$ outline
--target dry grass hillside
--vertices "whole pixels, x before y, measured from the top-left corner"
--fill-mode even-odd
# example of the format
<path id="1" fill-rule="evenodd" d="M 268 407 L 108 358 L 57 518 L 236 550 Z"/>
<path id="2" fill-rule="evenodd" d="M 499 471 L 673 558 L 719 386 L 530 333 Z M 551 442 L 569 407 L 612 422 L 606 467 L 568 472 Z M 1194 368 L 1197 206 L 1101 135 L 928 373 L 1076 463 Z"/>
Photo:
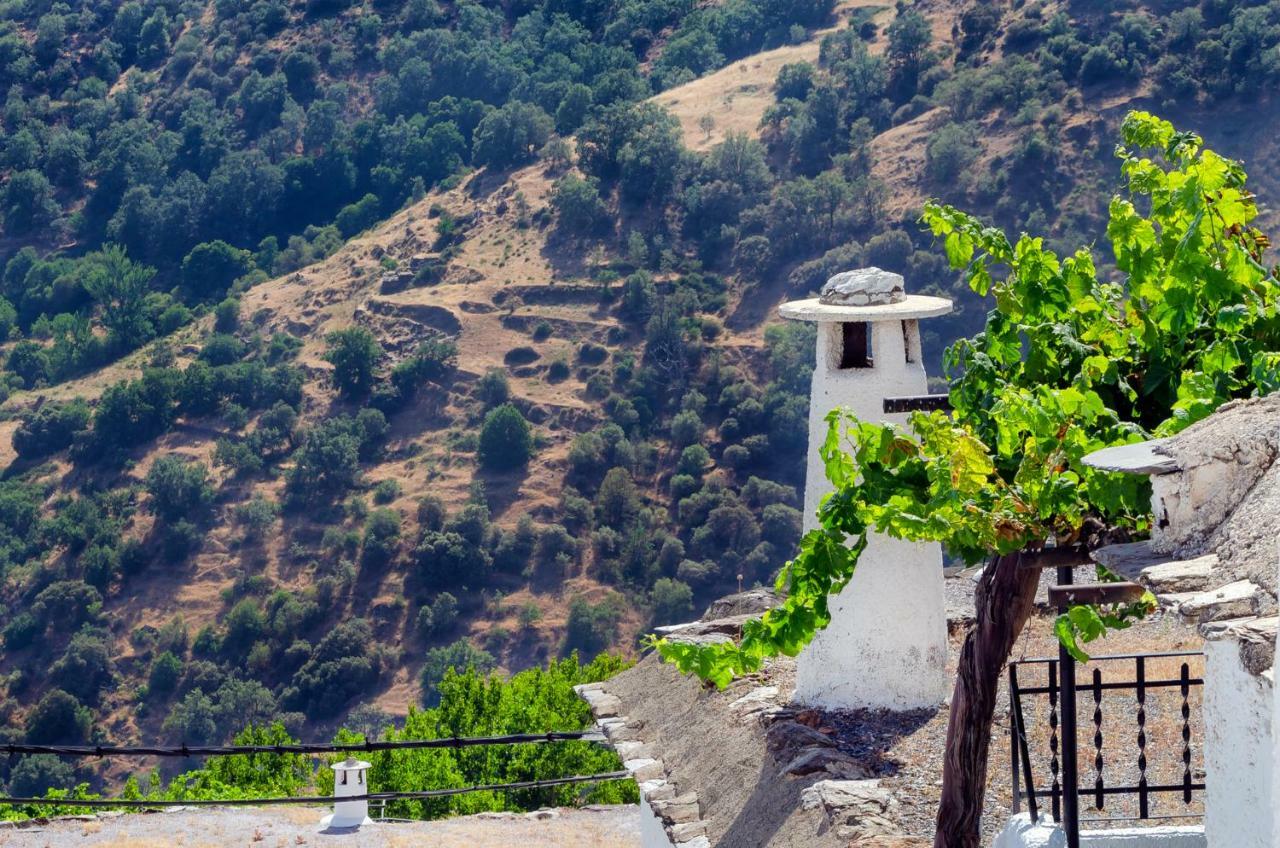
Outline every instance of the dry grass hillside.
<path id="1" fill-rule="evenodd" d="M 388 478 L 398 482 L 401 494 L 389 505 L 406 519 L 405 538 L 415 538 L 416 500 L 430 493 L 455 508 L 465 502 L 476 473 L 474 457 L 457 446 L 479 426 L 480 406 L 470 397 L 471 384 L 491 368 L 507 373 L 513 401 L 534 425 L 541 443 L 535 461 L 520 475 L 482 475 L 496 524 L 509 529 L 524 515 L 549 519 L 565 485 L 565 456 L 573 436 L 603 422 L 599 403 L 586 397 L 585 381 L 598 369 L 579 360 L 578 346 L 590 341 L 617 354 L 643 341 L 612 317 L 590 272 L 610 256 L 557 238 L 552 227 L 533 225 L 535 214 L 547 206 L 554 175 L 539 163 L 508 173 L 478 172 L 453 189 L 431 193 L 345 245 L 323 261 L 256 286 L 242 297 L 242 319 L 265 335 L 283 331 L 304 341 L 297 361 L 307 375 L 302 424 L 312 423 L 345 409 L 323 377 L 331 367 L 322 357 L 326 333 L 355 323 L 372 329 L 393 362 L 411 353 L 421 339 L 441 332 L 456 339 L 458 372 L 450 390 L 425 398 L 394 418 L 383 460 L 364 471 L 367 489 Z M 135 678 L 146 675 L 146 658 L 130 637 L 138 628 L 160 627 L 180 615 L 192 633 L 218 622 L 228 609 L 227 598 L 248 575 L 261 575 L 274 587 L 299 592 L 314 581 L 316 573 L 295 555 L 296 547 L 317 543 L 326 524 L 286 513 L 281 531 L 250 545 L 230 517 L 235 506 L 258 494 L 281 499 L 283 478 L 245 484 L 222 474 L 217 515 L 200 550 L 187 563 L 162 573 L 154 567 L 104 605 L 115 643 L 118 671 Z M 513 581 L 460 634 L 489 647 L 507 669 L 541 663 L 558 649 L 570 598 L 602 599 L 613 591 L 584 573 L 569 573 L 548 581 Z M 760 55 L 654 98 L 677 114 L 690 132 L 688 146 L 701 150 L 731 129 L 756 133 L 779 67 L 789 61 L 815 60 L 823 31 L 807 42 Z M 361 578 L 344 616 L 369 618 L 381 643 L 405 653 L 389 684 L 374 697 L 377 706 L 397 714 L 417 702 L 420 665 L 403 571 L 391 568 L 374 579 Z M 8 420 L 0 425 L 0 461 L 14 461 L 10 440 L 19 414 L 49 400 L 83 397 L 93 403 L 110 384 L 139 375 L 153 353 L 151 346 L 82 378 L 39 391 L 14 393 L 2 406 Z M 381 280 L 387 268 L 407 267 L 416 255 L 431 254 L 442 214 L 464 222 L 465 236 L 438 284 L 385 293 Z M 221 428 L 185 423 L 135 453 L 126 475 L 139 483 L 159 455 L 178 454 L 210 463 Z M 761 329 L 772 310 L 756 308 L 716 342 L 729 361 L 743 362 L 748 373 L 762 349 Z M 139 718 L 122 691 L 107 705 L 106 735 L 116 739 L 156 736 L 162 715 Z M 719 101 L 732 121 L 718 121 L 711 139 L 693 137 L 707 100 L 728 78 L 735 80 L 744 96 Z M 208 319 L 165 341 L 177 349 L 179 365 L 192 360 L 212 323 Z M 621 622 L 617 645 L 625 651 L 648 624 L 633 610 Z M 863 9 L 883 25 L 893 11 L 856 0 L 841 6 L 841 15 Z M 77 483 L 71 464 L 59 461 L 54 470 L 61 491 Z M 521 628 L 516 612 L 532 603 L 542 611 L 535 624 Z M 151 529 L 151 517 L 139 514 L 130 531 L 141 537 Z M 549 378 L 550 365 L 560 360 L 571 365 L 564 379 Z M 550 336 L 534 338 L 538 326 L 551 327 Z M 493 641 L 493 634 L 519 634 L 519 638 Z"/>
<path id="2" fill-rule="evenodd" d="M 265 334 L 284 332 L 303 340 L 297 361 L 306 373 L 303 425 L 352 409 L 328 387 L 323 338 L 330 331 L 356 324 L 373 330 L 393 363 L 412 353 L 419 341 L 439 333 L 454 338 L 458 349 L 458 372 L 447 388 L 423 394 L 392 419 L 387 447 L 379 460 L 363 470 L 366 491 L 382 480 L 397 480 L 400 493 L 388 505 L 403 516 L 405 540 L 417 538 L 417 502 L 424 495 L 438 496 L 455 509 L 465 502 L 476 477 L 483 481 L 496 525 L 510 529 L 524 516 L 551 521 L 566 485 L 566 457 L 572 439 L 606 420 L 599 400 L 588 396 L 587 381 L 643 342 L 640 332 L 618 322 L 592 272 L 616 259 L 599 247 L 585 247 L 557 236 L 544 213 L 556 175 L 541 163 L 507 173 L 477 172 L 452 189 L 432 192 L 315 264 L 255 286 L 242 297 L 242 321 Z M 147 666 L 130 637 L 138 627 L 160 627 L 181 614 L 192 634 L 225 616 L 235 589 L 248 575 L 263 575 L 272 587 L 300 591 L 315 582 L 316 572 L 297 550 L 316 546 L 327 524 L 307 514 L 286 513 L 278 531 L 249 544 L 231 519 L 232 510 L 258 492 L 279 501 L 285 483 L 280 475 L 246 483 L 230 479 L 220 470 L 218 512 L 201 549 L 186 563 L 166 569 L 155 566 L 105 602 L 120 673 L 132 680 L 144 679 Z M 506 670 L 542 663 L 559 649 L 571 598 L 599 601 L 614 591 L 580 565 L 564 574 L 501 578 L 459 633 L 489 648 Z M 705 151 L 733 131 L 760 135 L 760 118 L 774 99 L 773 82 L 783 64 L 817 59 L 821 31 L 805 42 L 759 54 L 653 98 L 680 118 L 688 147 Z M 372 701 L 389 712 L 402 713 L 418 700 L 423 646 L 416 638 L 405 569 L 392 568 L 361 576 L 339 617 L 366 617 L 397 662 Z M 534 426 L 540 444 L 533 462 L 521 473 L 478 474 L 471 446 L 484 409 L 474 395 L 474 383 L 491 368 L 508 375 L 512 399 Z M 911 222 L 929 193 L 924 176 L 926 143 L 946 111 L 937 106 L 878 135 L 871 143 L 872 173 L 884 186 L 883 216 Z M 714 344 L 725 360 L 749 375 L 761 372 L 763 333 L 784 286 L 758 286 L 749 304 L 731 279 L 726 327 Z M 1169 117 L 1199 129 L 1226 154 L 1264 163 L 1278 149 L 1275 110 L 1263 107 L 1220 115 L 1204 110 Z M 16 414 L 53 398 L 97 398 L 107 386 L 140 372 L 152 352 L 147 348 L 87 376 L 48 389 L 14 394 L 0 408 L 0 463 L 11 463 Z M 176 453 L 210 462 L 222 429 L 197 422 L 184 423 L 134 455 L 125 475 L 139 482 L 159 456 Z M 436 252 L 437 224 L 444 215 L 463 224 L 463 237 L 436 284 L 384 291 L 383 275 Z M 104 734 L 114 740 L 158 737 L 162 714 L 139 717 L 124 686 L 106 704 Z M 1120 94 L 1099 90 L 1063 123 L 1067 130 L 1113 121 L 1129 106 L 1144 103 L 1142 90 Z M 981 122 L 982 159 L 1004 156 L 1024 130 L 995 116 Z M 845 0 L 840 16 L 861 15 L 880 27 L 871 51 L 883 52 L 893 6 L 862 0 Z M 950 42 L 961 4 L 952 0 L 919 1 L 939 43 Z M 193 359 L 211 318 L 170 338 L 181 362 Z M 618 648 L 630 650 L 649 622 L 630 606 L 619 625 Z M 77 471 L 62 459 L 51 466 L 52 498 L 78 484 Z M 643 496 L 656 503 L 669 481 L 657 475 L 640 481 Z M 132 519 L 131 535 L 146 536 L 152 518 L 141 513 Z M 1110 155 L 1091 139 L 1082 159 L 1102 162 Z M 1280 186 L 1270 174 L 1259 174 L 1263 201 Z M 586 342 L 608 351 L 605 361 L 581 355 Z M 533 605 L 541 614 L 522 622 L 520 611 Z M 1269 207 L 1263 221 L 1277 221 Z"/>

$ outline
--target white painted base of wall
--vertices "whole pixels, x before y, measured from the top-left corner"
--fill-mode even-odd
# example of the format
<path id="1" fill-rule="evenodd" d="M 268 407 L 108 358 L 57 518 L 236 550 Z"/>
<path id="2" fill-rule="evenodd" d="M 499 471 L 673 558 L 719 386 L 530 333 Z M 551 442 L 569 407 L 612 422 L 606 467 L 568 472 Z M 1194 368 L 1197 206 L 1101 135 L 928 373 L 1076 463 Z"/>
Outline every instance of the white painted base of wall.
<path id="1" fill-rule="evenodd" d="M 370 825 L 374 823 L 369 817 L 357 818 L 339 816 L 335 814 L 328 814 L 321 819 L 317 830 L 322 833 L 331 831 L 336 832 L 353 832 L 363 826 Z"/>
<path id="2" fill-rule="evenodd" d="M 661 820 L 656 814 L 645 799 L 641 797 L 639 804 L 640 816 L 640 848 L 674 848 Z"/>
<path id="3" fill-rule="evenodd" d="M 1271 807 L 1274 754 L 1272 738 L 1273 685 L 1269 676 L 1250 674 L 1240 659 L 1240 643 L 1232 638 L 1205 642 L 1205 677 L 1203 710 L 1205 771 L 1205 829 L 1211 844 L 1239 848 L 1271 848 L 1274 824 Z"/>
<path id="4" fill-rule="evenodd" d="M 1208 845 L 1203 827 L 1198 826 L 1129 828 L 1097 831 L 1082 831 L 1081 836 L 1081 848 L 1204 848 Z M 1042 818 L 1040 824 L 1033 824 L 1025 812 L 1012 817 L 993 843 L 993 848 L 1066 848 L 1066 837 L 1061 828 Z"/>
<path id="5" fill-rule="evenodd" d="M 946 670 L 947 635 L 941 549 L 936 543 L 913 543 L 875 535 L 870 538 L 852 579 L 840 594 L 830 599 L 831 622 L 798 657 L 794 700 L 799 704 L 830 709 L 879 708 L 905 710 L 937 707 L 945 701 L 951 682 Z"/>

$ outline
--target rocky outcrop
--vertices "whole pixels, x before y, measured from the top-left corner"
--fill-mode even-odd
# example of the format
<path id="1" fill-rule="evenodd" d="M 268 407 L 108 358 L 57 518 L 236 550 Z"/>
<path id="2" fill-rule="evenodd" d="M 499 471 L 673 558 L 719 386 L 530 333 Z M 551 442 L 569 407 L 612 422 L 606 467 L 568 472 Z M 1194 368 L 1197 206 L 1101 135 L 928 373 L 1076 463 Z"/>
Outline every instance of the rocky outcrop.
<path id="1" fill-rule="evenodd" d="M 836 830 L 838 837 L 851 840 L 853 845 L 889 845 L 888 839 L 896 839 L 896 845 L 926 844 L 916 840 L 906 840 L 893 815 L 897 802 L 891 793 L 880 786 L 880 781 L 873 779 L 822 780 L 805 789 L 802 795 L 802 802 L 806 809 L 821 809 L 825 815 L 827 826 Z"/>

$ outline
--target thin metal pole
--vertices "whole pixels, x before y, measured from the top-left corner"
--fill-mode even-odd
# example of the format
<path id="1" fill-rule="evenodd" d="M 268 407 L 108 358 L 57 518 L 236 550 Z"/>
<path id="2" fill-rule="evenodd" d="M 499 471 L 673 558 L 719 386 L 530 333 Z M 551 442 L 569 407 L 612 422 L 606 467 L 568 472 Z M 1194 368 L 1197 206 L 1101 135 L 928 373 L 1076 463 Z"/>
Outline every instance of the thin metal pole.
<path id="1" fill-rule="evenodd" d="M 1012 741 L 1019 753 L 1014 755 L 1020 760 L 1022 769 L 1022 781 L 1032 823 L 1039 823 L 1039 812 L 1026 731 L 1025 719 L 1016 671 L 1018 663 L 1010 663 L 1011 696 L 1013 712 L 1011 720 L 1016 738 Z M 1018 781 L 1015 774 L 1014 787 L 1017 792 Z"/>
<path id="2" fill-rule="evenodd" d="M 1016 698 L 1017 685 L 1016 664 L 1011 662 L 1008 667 L 1009 711 L 1010 753 L 1012 796 L 1012 813 L 1016 815 L 1021 809 L 1019 754 L 1018 721 Z"/>
<path id="3" fill-rule="evenodd" d="M 1080 848 L 1079 816 L 1078 747 L 1076 712 L 1076 673 L 1075 660 L 1061 643 L 1059 649 L 1059 660 L 1061 671 L 1061 718 L 1063 753 L 1062 771 L 1063 775 L 1062 823 L 1067 842 L 1067 848 Z M 1057 570 L 1058 585 L 1063 586 L 1071 585 L 1074 581 L 1074 566 L 1059 566 Z M 1059 612 L 1064 614 L 1068 608 L 1060 606 Z"/>

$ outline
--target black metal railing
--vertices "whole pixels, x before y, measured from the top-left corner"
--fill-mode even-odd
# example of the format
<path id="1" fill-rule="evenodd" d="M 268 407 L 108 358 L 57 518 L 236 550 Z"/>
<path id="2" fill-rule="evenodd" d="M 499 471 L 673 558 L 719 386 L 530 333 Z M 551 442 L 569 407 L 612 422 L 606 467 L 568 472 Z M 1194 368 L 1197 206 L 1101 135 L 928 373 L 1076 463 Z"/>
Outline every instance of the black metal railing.
<path id="1" fill-rule="evenodd" d="M 1085 799 L 1098 812 L 1109 813 L 1089 821 L 1200 817 L 1202 810 L 1195 802 L 1206 786 L 1193 772 L 1193 709 L 1199 706 L 1204 654 L 1197 652 L 1094 656 L 1080 681 L 1074 662 L 1063 663 L 1059 658 L 1037 658 L 1009 663 L 1008 674 L 1013 812 L 1020 812 L 1024 801 L 1034 822 L 1044 814 L 1041 803 L 1048 801 L 1053 820 L 1064 824 L 1078 843 L 1079 820 L 1069 801 Z M 1081 751 L 1075 728 L 1075 708 L 1068 716 L 1069 702 L 1087 714 L 1092 726 L 1092 759 L 1084 758 L 1092 779 L 1080 777 Z M 1047 700 L 1047 739 L 1040 739 L 1043 747 L 1033 745 L 1028 732 L 1028 700 L 1041 697 Z M 1171 736 L 1156 749 L 1149 748 L 1150 716 L 1158 700 L 1160 713 L 1168 718 L 1162 729 Z M 1133 722 L 1117 722 L 1116 711 L 1104 712 L 1104 701 L 1122 697 L 1133 711 Z M 1132 797 L 1137 803 L 1130 816 L 1107 809 L 1109 799 Z M 1170 798 L 1175 805 L 1153 814 L 1153 799 Z M 1132 677 L 1116 678 L 1117 668 L 1132 669 Z M 1167 753 L 1156 764 L 1150 760 L 1155 749 Z M 1030 674 L 1038 675 L 1035 685 L 1026 685 Z M 1032 750 L 1037 752 L 1041 770 L 1033 762 Z"/>

